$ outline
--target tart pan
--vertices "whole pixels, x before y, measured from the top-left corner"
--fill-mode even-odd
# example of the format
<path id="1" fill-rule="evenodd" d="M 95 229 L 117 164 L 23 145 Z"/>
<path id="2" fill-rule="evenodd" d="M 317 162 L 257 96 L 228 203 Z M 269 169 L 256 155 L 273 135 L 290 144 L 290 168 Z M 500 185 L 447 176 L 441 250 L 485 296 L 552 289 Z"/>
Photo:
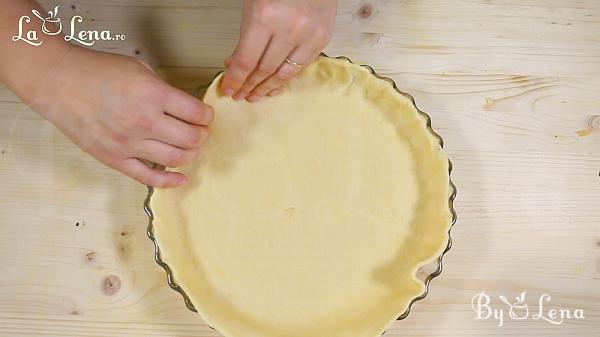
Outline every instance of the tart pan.
<path id="1" fill-rule="evenodd" d="M 370 337 L 382 334 L 392 321 L 407 318 L 413 303 L 427 296 L 430 281 L 442 272 L 442 257 L 451 247 L 450 229 L 457 219 L 453 206 L 456 189 L 450 178 L 451 164 L 442 153 L 443 141 L 432 129 L 429 116 L 417 108 L 411 96 L 399 90 L 393 80 L 377 75 L 370 66 L 353 64 L 346 56 L 333 58 L 322 55 L 300 75 L 282 95 L 256 103 L 237 102 L 221 96 L 217 89 L 222 74 L 216 75 L 203 98 L 216 109 L 216 115 L 204 158 L 181 170 L 193 178 L 187 190 L 161 190 L 150 187 L 143 207 L 149 218 L 148 235 L 155 245 L 155 260 L 166 270 L 168 285 L 182 295 L 188 308 L 199 313 L 207 323 L 229 337 L 256 336 L 347 336 Z"/>

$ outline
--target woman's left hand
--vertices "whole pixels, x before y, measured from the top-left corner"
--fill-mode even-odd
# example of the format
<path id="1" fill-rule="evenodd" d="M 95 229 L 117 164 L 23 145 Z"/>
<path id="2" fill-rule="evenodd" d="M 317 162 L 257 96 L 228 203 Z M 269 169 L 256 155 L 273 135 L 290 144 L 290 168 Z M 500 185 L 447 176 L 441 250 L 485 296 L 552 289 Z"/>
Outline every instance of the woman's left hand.
<path id="1" fill-rule="evenodd" d="M 334 27 L 337 5 L 336 0 L 245 0 L 240 40 L 234 52 L 225 62 L 227 69 L 221 84 L 221 88 L 224 94 L 237 100 L 245 98 L 252 102 L 257 101 L 267 95 L 274 96 L 294 77 L 317 57 L 329 41 Z"/>

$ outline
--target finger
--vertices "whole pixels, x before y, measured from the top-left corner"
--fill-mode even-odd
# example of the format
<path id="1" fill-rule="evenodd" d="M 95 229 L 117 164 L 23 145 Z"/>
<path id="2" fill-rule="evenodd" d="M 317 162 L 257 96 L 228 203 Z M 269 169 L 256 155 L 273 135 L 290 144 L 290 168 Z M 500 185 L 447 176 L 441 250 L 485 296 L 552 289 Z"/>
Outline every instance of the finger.
<path id="1" fill-rule="evenodd" d="M 197 125 L 208 125 L 211 121 L 214 115 L 213 109 L 195 97 L 181 90 L 171 87 L 170 86 L 164 102 L 164 108 L 167 113 L 185 122 Z"/>
<path id="2" fill-rule="evenodd" d="M 276 89 L 275 89 L 271 91 L 267 94 L 268 96 L 273 97 L 280 95 L 282 91 L 282 89 L 278 88 Z"/>
<path id="3" fill-rule="evenodd" d="M 152 124 L 149 134 L 142 135 L 146 137 L 146 138 L 158 140 L 170 145 L 185 149 L 192 149 L 200 147 L 208 135 L 208 129 L 203 126 L 199 126 L 186 123 L 166 114 L 161 114 L 156 122 Z"/>
<path id="4" fill-rule="evenodd" d="M 294 50 L 289 57 L 289 59 L 297 63 L 302 64 L 302 67 L 297 67 L 286 62 L 283 63 L 275 73 L 260 84 L 254 89 L 249 98 L 249 101 L 255 97 L 263 97 L 273 90 L 281 87 L 292 79 L 314 59 L 315 49 L 310 46 L 301 46 Z"/>
<path id="5" fill-rule="evenodd" d="M 141 142 L 136 145 L 134 150 L 135 152 L 135 157 L 144 159 L 151 162 L 167 167 L 173 168 L 187 165 L 193 162 L 197 157 L 200 151 L 199 149 L 193 149 L 185 150 L 153 139 L 149 139 Z"/>
<path id="6" fill-rule="evenodd" d="M 255 68 L 268 44 L 271 36 L 264 28 L 254 25 L 248 25 L 247 29 L 243 29 L 239 43 L 231 59 L 229 68 L 225 72 L 221 85 L 222 92 L 227 96 L 231 96 L 237 93 L 246 79 Z"/>
<path id="7" fill-rule="evenodd" d="M 185 184 L 189 181 L 186 176 L 180 173 L 161 170 L 152 168 L 138 158 L 128 158 L 121 160 L 117 167 L 118 170 L 130 177 L 143 184 L 150 186 L 162 188 L 166 188 L 180 186 Z"/>
<path id="8" fill-rule="evenodd" d="M 256 68 L 246 80 L 234 98 L 239 99 L 245 98 L 248 93 L 252 92 L 254 88 L 264 80 L 276 72 L 282 64 L 287 56 L 291 53 L 294 48 L 294 44 L 290 43 L 289 39 L 276 36 L 274 36 L 271 40 L 265 52 Z"/>
<path id="9" fill-rule="evenodd" d="M 283 85 L 278 88 L 271 90 L 267 95 L 271 97 L 277 96 L 279 95 L 286 90 L 289 86 L 287 83 L 284 83 Z"/>

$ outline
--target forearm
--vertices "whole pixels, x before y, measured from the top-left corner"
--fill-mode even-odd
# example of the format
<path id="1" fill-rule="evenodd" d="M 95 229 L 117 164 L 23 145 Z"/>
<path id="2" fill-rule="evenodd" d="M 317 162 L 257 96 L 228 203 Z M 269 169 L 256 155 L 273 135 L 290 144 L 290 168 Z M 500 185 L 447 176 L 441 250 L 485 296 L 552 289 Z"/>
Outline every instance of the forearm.
<path id="1" fill-rule="evenodd" d="M 1 9 L 0 14 L 0 81 L 28 104 L 32 101 L 44 86 L 46 76 L 74 46 L 64 41 L 63 34 L 48 35 L 43 32 L 41 20 L 32 14 L 32 9 L 36 9 L 41 13 L 45 12 L 34 0 L 0 0 Z M 27 38 L 28 31 L 34 31 L 41 45 L 35 46 L 17 38 Z M 23 19 L 21 29 L 19 22 L 22 16 L 30 17 L 30 23 Z M 55 28 L 53 24 L 47 23 L 47 27 Z"/>

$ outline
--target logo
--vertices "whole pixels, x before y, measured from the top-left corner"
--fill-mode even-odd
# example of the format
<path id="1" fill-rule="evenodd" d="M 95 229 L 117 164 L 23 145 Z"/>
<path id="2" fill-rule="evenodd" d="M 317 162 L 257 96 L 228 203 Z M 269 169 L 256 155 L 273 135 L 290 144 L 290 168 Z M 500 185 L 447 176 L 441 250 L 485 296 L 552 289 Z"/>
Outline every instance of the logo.
<path id="1" fill-rule="evenodd" d="M 513 320 L 524 320 L 528 319 L 539 320 L 543 320 L 554 325 L 560 325 L 566 320 L 574 319 L 579 320 L 585 319 L 583 309 L 578 309 L 572 310 L 567 308 L 551 309 L 546 311 L 544 306 L 546 302 L 550 302 L 551 298 L 550 294 L 543 294 L 539 297 L 537 311 L 530 311 L 526 299 L 526 291 L 521 292 L 519 296 L 516 296 L 514 302 L 509 301 L 504 295 L 498 295 L 499 300 L 507 307 L 504 308 L 494 308 L 490 305 L 491 297 L 483 291 L 473 296 L 471 303 L 472 308 L 476 314 L 476 320 L 483 320 L 493 318 L 498 321 L 498 326 L 503 327 L 506 313 L 508 313 L 508 317 Z"/>
<path id="2" fill-rule="evenodd" d="M 76 25 L 83 22 L 83 17 L 79 15 L 74 15 L 70 21 L 70 33 L 64 37 L 64 41 L 73 41 L 81 44 L 85 46 L 90 46 L 94 45 L 96 41 L 122 41 L 126 39 L 125 35 L 121 34 L 114 34 L 108 30 L 77 30 Z M 58 12 L 60 5 L 56 5 L 53 10 L 48 11 L 48 16 L 44 17 L 40 12 L 34 9 L 31 12 L 39 21 L 42 33 L 50 36 L 60 34 L 63 30 L 62 20 L 58 17 Z M 38 30 L 25 30 L 25 24 L 32 24 L 32 17 L 23 14 L 18 21 L 18 35 L 13 36 L 12 39 L 15 42 L 21 41 L 34 46 L 40 46 L 43 42 L 38 34 Z M 48 25 L 53 26 L 54 24 L 56 28 L 49 28 Z"/>

